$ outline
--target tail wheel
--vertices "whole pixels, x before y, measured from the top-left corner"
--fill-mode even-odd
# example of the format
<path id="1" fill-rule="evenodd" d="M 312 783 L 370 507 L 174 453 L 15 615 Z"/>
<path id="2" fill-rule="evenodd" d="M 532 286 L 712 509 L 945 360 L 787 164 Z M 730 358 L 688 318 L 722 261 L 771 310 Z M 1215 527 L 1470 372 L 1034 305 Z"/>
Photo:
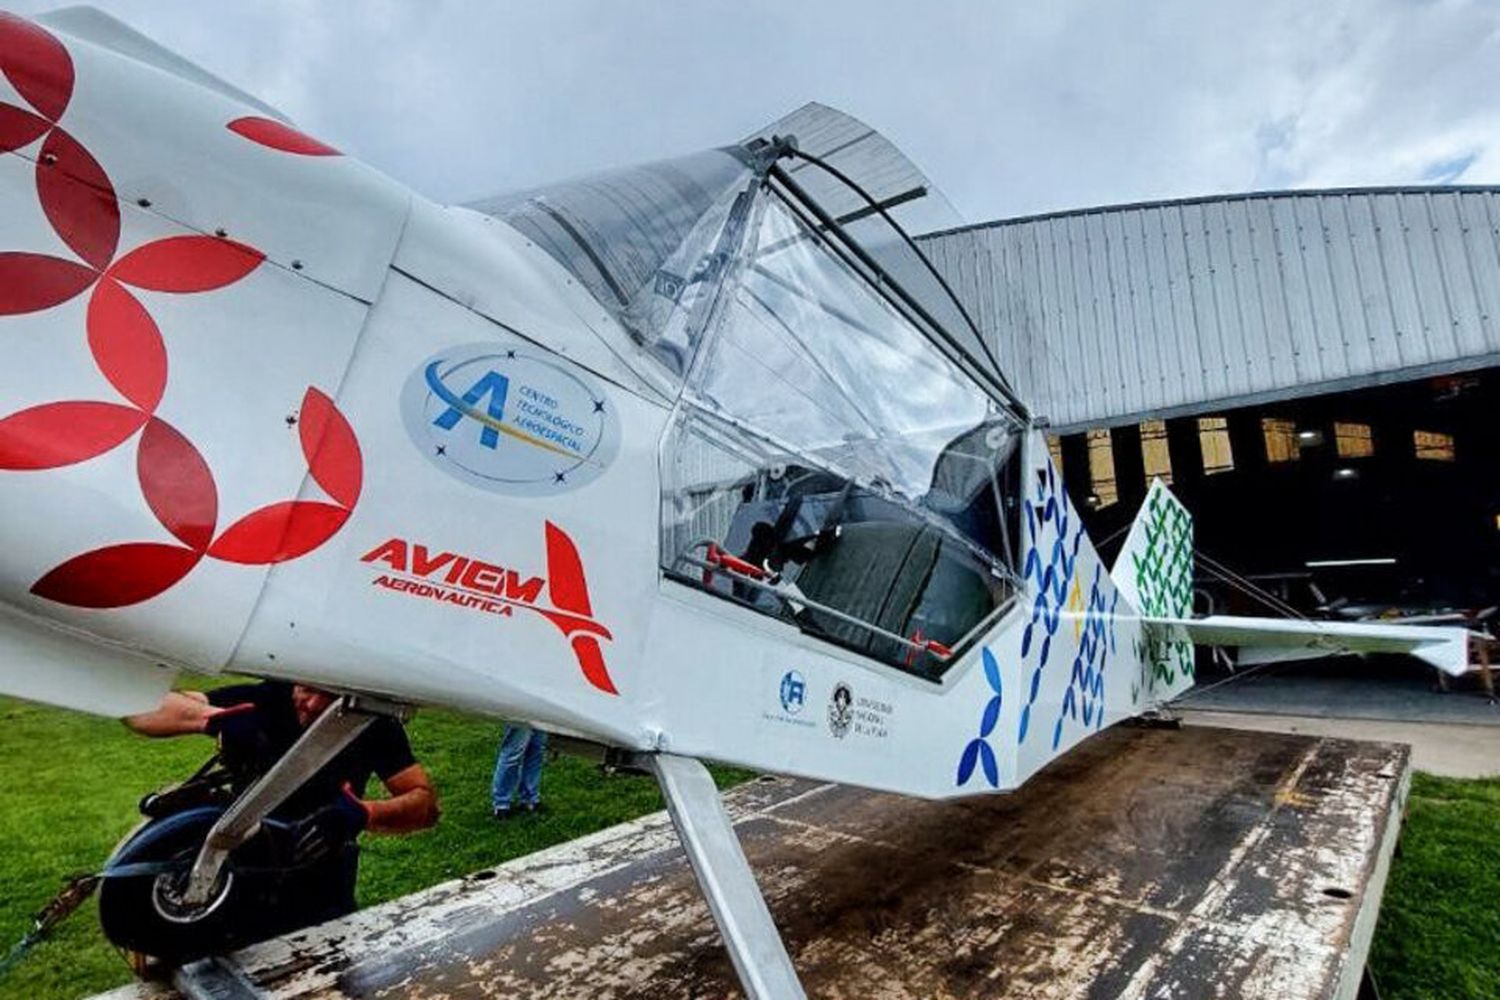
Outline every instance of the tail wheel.
<path id="1" fill-rule="evenodd" d="M 243 876 L 226 867 L 215 884 L 208 903 L 193 907 L 182 899 L 191 867 L 206 834 L 222 811 L 217 806 L 192 810 L 146 824 L 114 857 L 110 865 L 167 863 L 169 869 L 139 875 L 106 877 L 99 888 L 100 925 L 109 941 L 127 951 L 177 965 L 209 954 L 231 950 L 262 938 L 273 917 L 274 900 L 254 878 Z"/>

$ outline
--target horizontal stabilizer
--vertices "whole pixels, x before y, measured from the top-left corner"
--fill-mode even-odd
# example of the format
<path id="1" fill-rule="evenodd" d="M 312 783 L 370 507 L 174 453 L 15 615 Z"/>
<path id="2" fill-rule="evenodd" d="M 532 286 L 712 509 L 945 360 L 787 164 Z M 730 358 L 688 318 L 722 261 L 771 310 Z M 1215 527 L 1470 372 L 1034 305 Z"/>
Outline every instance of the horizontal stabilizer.
<path id="1" fill-rule="evenodd" d="M 1468 670 L 1468 629 L 1455 626 L 1419 626 L 1222 616 L 1211 616 L 1203 618 L 1142 618 L 1143 624 L 1182 631 L 1193 644 L 1238 647 L 1243 650 L 1241 662 L 1256 663 L 1349 653 L 1408 653 L 1454 676 Z"/>

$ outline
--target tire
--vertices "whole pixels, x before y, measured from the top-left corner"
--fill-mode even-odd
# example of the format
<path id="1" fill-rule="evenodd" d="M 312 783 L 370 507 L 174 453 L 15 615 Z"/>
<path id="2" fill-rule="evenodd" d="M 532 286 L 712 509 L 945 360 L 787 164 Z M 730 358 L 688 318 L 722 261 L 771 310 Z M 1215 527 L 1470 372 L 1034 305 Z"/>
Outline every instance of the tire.
<path id="1" fill-rule="evenodd" d="M 105 935 L 115 946 L 178 965 L 207 955 L 228 951 L 264 938 L 274 925 L 275 897 L 268 879 L 236 871 L 232 864 L 226 864 L 210 903 L 199 909 L 182 905 L 179 896 L 189 870 L 209 830 L 224 811 L 220 806 L 195 808 L 145 824 L 115 855 L 108 867 L 153 862 L 174 862 L 169 870 L 159 873 L 109 877 L 108 870 L 99 890 L 100 925 Z"/>

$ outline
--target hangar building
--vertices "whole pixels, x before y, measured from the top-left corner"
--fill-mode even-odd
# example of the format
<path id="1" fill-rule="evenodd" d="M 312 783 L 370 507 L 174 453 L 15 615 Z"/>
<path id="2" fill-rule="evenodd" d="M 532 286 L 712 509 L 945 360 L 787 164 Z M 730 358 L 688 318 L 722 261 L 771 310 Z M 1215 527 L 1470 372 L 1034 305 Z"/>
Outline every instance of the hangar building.
<path id="1" fill-rule="evenodd" d="M 1248 194 L 1111 207 L 1004 220 L 932 233 L 918 240 L 970 311 L 1024 398 L 1054 426 L 1053 449 L 1095 539 L 1105 539 L 1129 522 L 1152 474 L 1166 477 L 1196 515 L 1200 551 L 1307 604 L 1343 598 L 1352 602 L 1469 607 L 1500 603 L 1500 320 L 1500 187 L 1421 187 Z M 1317 583 L 1322 594 L 1296 595 L 1298 581 Z"/>

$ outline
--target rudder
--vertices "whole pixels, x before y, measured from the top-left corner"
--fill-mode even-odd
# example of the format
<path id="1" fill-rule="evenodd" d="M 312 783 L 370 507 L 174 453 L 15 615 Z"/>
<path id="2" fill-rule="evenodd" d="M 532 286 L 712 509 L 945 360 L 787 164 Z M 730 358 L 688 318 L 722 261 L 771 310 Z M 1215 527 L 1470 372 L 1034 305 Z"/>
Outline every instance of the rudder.
<path id="1" fill-rule="evenodd" d="M 1154 480 L 1110 572 L 1122 597 L 1144 618 L 1186 618 L 1192 614 L 1194 544 L 1192 516 L 1159 478 Z M 1160 704 L 1194 683 L 1194 646 L 1181 629 L 1145 625 L 1137 652 L 1141 662 L 1140 674 L 1133 686 L 1133 701 Z"/>

